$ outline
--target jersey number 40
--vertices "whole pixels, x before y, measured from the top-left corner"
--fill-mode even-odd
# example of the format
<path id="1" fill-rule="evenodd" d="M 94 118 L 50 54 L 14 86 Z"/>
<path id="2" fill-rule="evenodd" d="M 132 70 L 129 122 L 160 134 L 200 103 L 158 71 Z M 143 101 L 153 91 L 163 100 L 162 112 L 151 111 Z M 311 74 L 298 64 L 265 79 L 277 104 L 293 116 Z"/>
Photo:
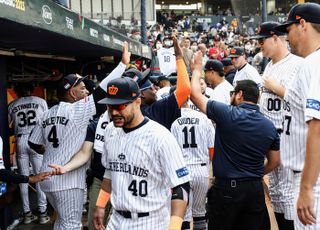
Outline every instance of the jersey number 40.
<path id="1" fill-rule="evenodd" d="M 129 186 L 128 189 L 128 191 L 131 191 L 133 196 L 137 196 L 139 195 L 141 197 L 146 197 L 148 195 L 147 186 L 147 182 L 146 180 L 142 180 L 139 182 L 136 181 L 138 180 L 132 180 L 132 181 Z"/>

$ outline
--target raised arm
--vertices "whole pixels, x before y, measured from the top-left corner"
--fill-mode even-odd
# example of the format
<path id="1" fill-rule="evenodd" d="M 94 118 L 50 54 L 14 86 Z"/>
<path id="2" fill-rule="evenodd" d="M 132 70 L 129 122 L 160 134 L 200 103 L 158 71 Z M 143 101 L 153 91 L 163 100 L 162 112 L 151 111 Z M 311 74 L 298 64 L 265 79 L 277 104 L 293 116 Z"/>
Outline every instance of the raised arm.
<path id="1" fill-rule="evenodd" d="M 176 57 L 177 77 L 177 82 L 176 86 L 177 86 L 175 93 L 176 99 L 179 107 L 181 107 L 183 103 L 187 100 L 190 94 L 191 88 L 189 76 L 187 70 L 183 57 L 181 49 L 177 41 L 176 37 L 173 37 L 173 41 L 175 52 Z"/>
<path id="2" fill-rule="evenodd" d="M 128 43 L 124 41 L 122 55 L 122 59 L 121 61 L 115 69 L 106 77 L 100 82 L 99 87 L 95 90 L 93 92 L 94 101 L 97 102 L 105 97 L 104 93 L 102 92 L 106 92 L 108 82 L 114 79 L 119 78 L 120 78 L 125 71 L 126 67 L 129 63 L 130 62 L 131 52 L 129 52 Z"/>
<path id="3" fill-rule="evenodd" d="M 195 53 L 194 57 L 194 61 L 193 68 L 194 66 L 191 82 L 191 100 L 195 105 L 196 107 L 200 109 L 200 111 L 206 114 L 207 110 L 207 106 L 208 98 L 201 93 L 200 80 L 201 75 L 202 71 L 202 55 L 201 51 L 199 51 Z"/>

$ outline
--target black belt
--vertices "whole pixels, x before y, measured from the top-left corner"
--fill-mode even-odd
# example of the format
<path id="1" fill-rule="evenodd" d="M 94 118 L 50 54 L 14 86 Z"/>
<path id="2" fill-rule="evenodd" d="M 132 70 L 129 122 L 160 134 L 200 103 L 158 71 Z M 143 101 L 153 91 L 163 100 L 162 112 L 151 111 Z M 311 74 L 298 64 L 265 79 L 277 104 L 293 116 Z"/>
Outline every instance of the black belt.
<path id="1" fill-rule="evenodd" d="M 261 183 L 262 181 L 262 179 L 260 178 L 245 178 L 231 179 L 227 179 L 215 178 L 214 183 L 214 185 L 218 186 L 229 187 L 233 188 L 240 187 L 240 186 L 255 183 Z"/>
<path id="2" fill-rule="evenodd" d="M 132 218 L 134 217 L 130 211 L 124 211 L 116 210 L 116 212 L 117 212 L 122 216 L 125 218 L 130 219 L 128 218 Z M 149 216 L 149 212 L 145 212 L 147 213 L 136 213 L 138 218 L 143 217 Z"/>

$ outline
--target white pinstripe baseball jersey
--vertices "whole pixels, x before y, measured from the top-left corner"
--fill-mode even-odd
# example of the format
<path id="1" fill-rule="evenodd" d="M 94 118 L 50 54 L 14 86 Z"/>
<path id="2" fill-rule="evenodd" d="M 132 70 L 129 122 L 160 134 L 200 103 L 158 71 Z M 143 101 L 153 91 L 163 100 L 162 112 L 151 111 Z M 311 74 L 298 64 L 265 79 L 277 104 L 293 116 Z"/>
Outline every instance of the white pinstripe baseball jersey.
<path id="1" fill-rule="evenodd" d="M 107 109 L 100 117 L 98 122 L 97 127 L 95 134 L 94 146 L 93 146 L 96 151 L 102 154 L 103 152 L 104 140 L 105 130 L 107 126 L 110 122 L 110 118 Z"/>
<path id="2" fill-rule="evenodd" d="M 260 87 L 262 83 L 262 79 L 260 75 L 256 69 L 251 65 L 248 62 L 242 69 L 238 70 L 237 71 L 234 78 L 233 84 L 234 88 L 237 84 L 237 81 L 246 80 L 251 80 L 255 81 L 258 85 Z"/>
<path id="3" fill-rule="evenodd" d="M 308 63 L 309 64 L 306 68 L 306 74 L 311 76 L 311 82 L 309 90 L 307 97 L 306 108 L 306 116 L 305 120 L 308 121 L 314 118 L 319 119 L 320 119 L 320 91 L 319 93 L 320 80 L 319 76 L 320 70 L 319 60 L 320 54 L 320 49 L 315 52 L 307 57 Z"/>
<path id="4" fill-rule="evenodd" d="M 301 61 L 301 67 L 297 74 L 298 77 L 294 78 L 291 85 L 286 89 L 284 97 L 284 113 L 283 132 L 280 139 L 281 159 L 282 163 L 285 167 L 289 167 L 291 170 L 302 171 L 304 165 L 306 144 L 307 126 L 305 122 L 305 109 L 307 94 L 310 84 L 311 76 L 305 73 L 305 68 L 308 64 L 308 58 Z"/>
<path id="5" fill-rule="evenodd" d="M 112 183 L 111 203 L 115 210 L 126 210 L 132 212 L 149 212 L 159 210 L 167 205 L 169 196 L 168 189 L 187 182 L 191 180 L 183 158 L 180 148 L 173 135 L 164 127 L 152 120 L 148 120 L 145 124 L 126 133 L 122 128 L 115 128 L 111 122 L 107 127 L 105 133 L 105 139 L 104 152 L 102 156 L 102 163 L 106 169 L 104 177 L 110 179 Z"/>
<path id="6" fill-rule="evenodd" d="M 171 131 L 177 140 L 182 150 L 183 156 L 187 165 L 192 164 L 199 164 L 204 163 L 209 164 L 209 155 L 208 148 L 214 147 L 215 130 L 212 123 L 204 114 L 194 110 L 190 108 L 181 108 L 181 117 L 179 118 L 172 124 Z"/>
<path id="7" fill-rule="evenodd" d="M 14 131 L 15 135 L 22 134 L 30 134 L 37 122 L 37 121 L 48 108 L 45 100 L 41 98 L 34 96 L 30 96 L 26 97 L 22 97 L 15 100 L 9 104 L 8 109 L 8 117 L 9 123 L 13 122 Z"/>
<path id="8" fill-rule="evenodd" d="M 43 144 L 45 147 L 45 151 L 41 171 L 51 171 L 47 164 L 52 164 L 65 165 L 71 158 L 81 147 L 84 141 L 89 120 L 96 113 L 94 100 L 92 95 L 91 95 L 79 101 L 72 103 L 61 102 L 43 114 L 42 118 L 36 126 L 29 139 L 32 142 L 36 144 Z M 50 192 L 64 190 L 74 188 L 79 188 L 84 189 L 85 181 L 85 171 L 86 166 L 83 166 L 78 169 L 60 176 L 53 176 L 42 182 L 41 185 L 42 190 L 46 192 Z"/>
<path id="9" fill-rule="evenodd" d="M 267 77 L 271 76 L 276 78 L 277 82 L 283 87 L 288 88 L 293 78 L 298 77 L 297 74 L 298 70 L 300 69 L 303 58 L 297 56 L 292 54 L 290 54 L 281 60 L 274 64 L 270 61 L 266 67 L 264 71 L 263 76 Z M 276 128 L 277 129 L 283 129 L 283 99 L 267 89 L 262 86 L 260 101 L 260 105 L 261 111 L 268 119 L 272 121 Z"/>
<path id="10" fill-rule="evenodd" d="M 170 48 L 162 48 L 157 51 L 157 55 L 158 57 L 160 70 L 164 75 L 168 75 L 174 72 L 176 72 L 176 59 L 173 46 Z"/>
<path id="11" fill-rule="evenodd" d="M 230 90 L 231 92 L 234 88 L 233 87 L 228 81 L 224 80 L 223 81 L 213 89 L 213 93 L 210 95 L 210 99 L 213 100 L 227 104 L 230 104 L 231 97 L 230 96 Z"/>

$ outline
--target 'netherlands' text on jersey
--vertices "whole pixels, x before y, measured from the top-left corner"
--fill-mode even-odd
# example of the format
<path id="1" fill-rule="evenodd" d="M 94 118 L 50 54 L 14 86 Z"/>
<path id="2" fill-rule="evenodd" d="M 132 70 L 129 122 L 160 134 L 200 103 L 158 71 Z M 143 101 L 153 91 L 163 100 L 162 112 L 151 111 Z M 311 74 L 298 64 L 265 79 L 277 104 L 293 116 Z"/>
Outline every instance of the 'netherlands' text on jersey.
<path id="1" fill-rule="evenodd" d="M 186 182 L 190 181 L 190 176 L 182 155 L 181 150 L 173 135 L 167 129 L 156 122 L 151 120 L 146 121 L 143 125 L 127 133 L 121 128 L 115 128 L 112 122 L 107 127 L 105 133 L 105 139 L 104 152 L 102 156 L 102 163 L 106 169 L 104 177 L 110 179 L 112 183 L 111 203 L 115 210 L 127 210 L 131 212 L 149 212 L 157 210 L 166 206 L 169 196 L 169 189 Z"/>
<path id="2" fill-rule="evenodd" d="M 294 78 L 286 91 L 285 90 L 283 109 L 283 130 L 280 141 L 281 157 L 281 161 L 284 166 L 296 171 L 302 171 L 304 164 L 305 157 L 306 141 L 307 131 L 308 127 L 305 121 L 305 108 L 307 95 L 310 85 L 311 76 L 306 73 L 306 68 L 308 64 L 308 57 L 302 60 L 302 66 L 298 72 L 296 78 Z"/>
<path id="3" fill-rule="evenodd" d="M 41 172 L 47 171 L 51 171 L 47 164 L 52 164 L 65 165 L 81 147 L 85 139 L 87 128 L 90 118 L 96 113 L 94 100 L 92 95 L 91 95 L 79 101 L 72 103 L 61 102 L 43 114 L 42 118 L 35 127 L 29 139 L 30 142 L 37 144 L 43 144 L 45 147 L 45 151 L 41 168 Z M 74 188 L 84 188 L 85 182 L 85 166 L 80 167 L 80 168 L 60 176 L 53 176 L 41 182 L 41 187 L 43 191 L 50 192 L 64 190 Z"/>
<path id="4" fill-rule="evenodd" d="M 176 120 L 171 127 L 171 131 L 177 140 L 182 150 L 185 161 L 187 165 L 204 163 L 209 164 L 209 155 L 208 148 L 214 147 L 214 143 L 215 131 L 214 127 L 212 123 L 204 114 L 194 110 L 190 108 L 181 108 L 181 117 Z"/>
<path id="5" fill-rule="evenodd" d="M 308 57 L 308 64 L 309 64 L 306 69 L 306 74 L 310 75 L 311 77 L 311 81 L 306 103 L 306 116 L 305 120 L 308 121 L 314 118 L 316 119 L 320 119 L 320 90 L 319 92 L 320 80 L 319 76 L 320 70 L 319 60 L 320 54 L 320 50 L 318 50 L 312 54 Z"/>
<path id="6" fill-rule="evenodd" d="M 275 78 L 279 84 L 285 88 L 288 88 L 293 78 L 298 77 L 297 73 L 301 67 L 301 63 L 303 62 L 303 58 L 297 56 L 292 54 L 290 54 L 281 60 L 274 64 L 270 61 L 264 70 L 263 77 L 267 77 L 271 76 Z M 273 122 L 276 128 L 282 130 L 283 126 L 282 121 L 283 123 L 283 99 L 272 92 L 262 86 L 261 91 L 260 102 L 259 100 L 261 112 L 269 119 Z"/>
<path id="7" fill-rule="evenodd" d="M 45 100 L 41 98 L 34 96 L 30 96 L 26 97 L 22 97 L 15 100 L 9 104 L 8 109 L 8 117 L 9 123 L 13 122 L 13 126 L 15 135 L 22 134 L 29 134 L 32 130 L 36 124 L 38 119 L 41 117 L 44 112 L 48 110 L 47 104 Z"/>

